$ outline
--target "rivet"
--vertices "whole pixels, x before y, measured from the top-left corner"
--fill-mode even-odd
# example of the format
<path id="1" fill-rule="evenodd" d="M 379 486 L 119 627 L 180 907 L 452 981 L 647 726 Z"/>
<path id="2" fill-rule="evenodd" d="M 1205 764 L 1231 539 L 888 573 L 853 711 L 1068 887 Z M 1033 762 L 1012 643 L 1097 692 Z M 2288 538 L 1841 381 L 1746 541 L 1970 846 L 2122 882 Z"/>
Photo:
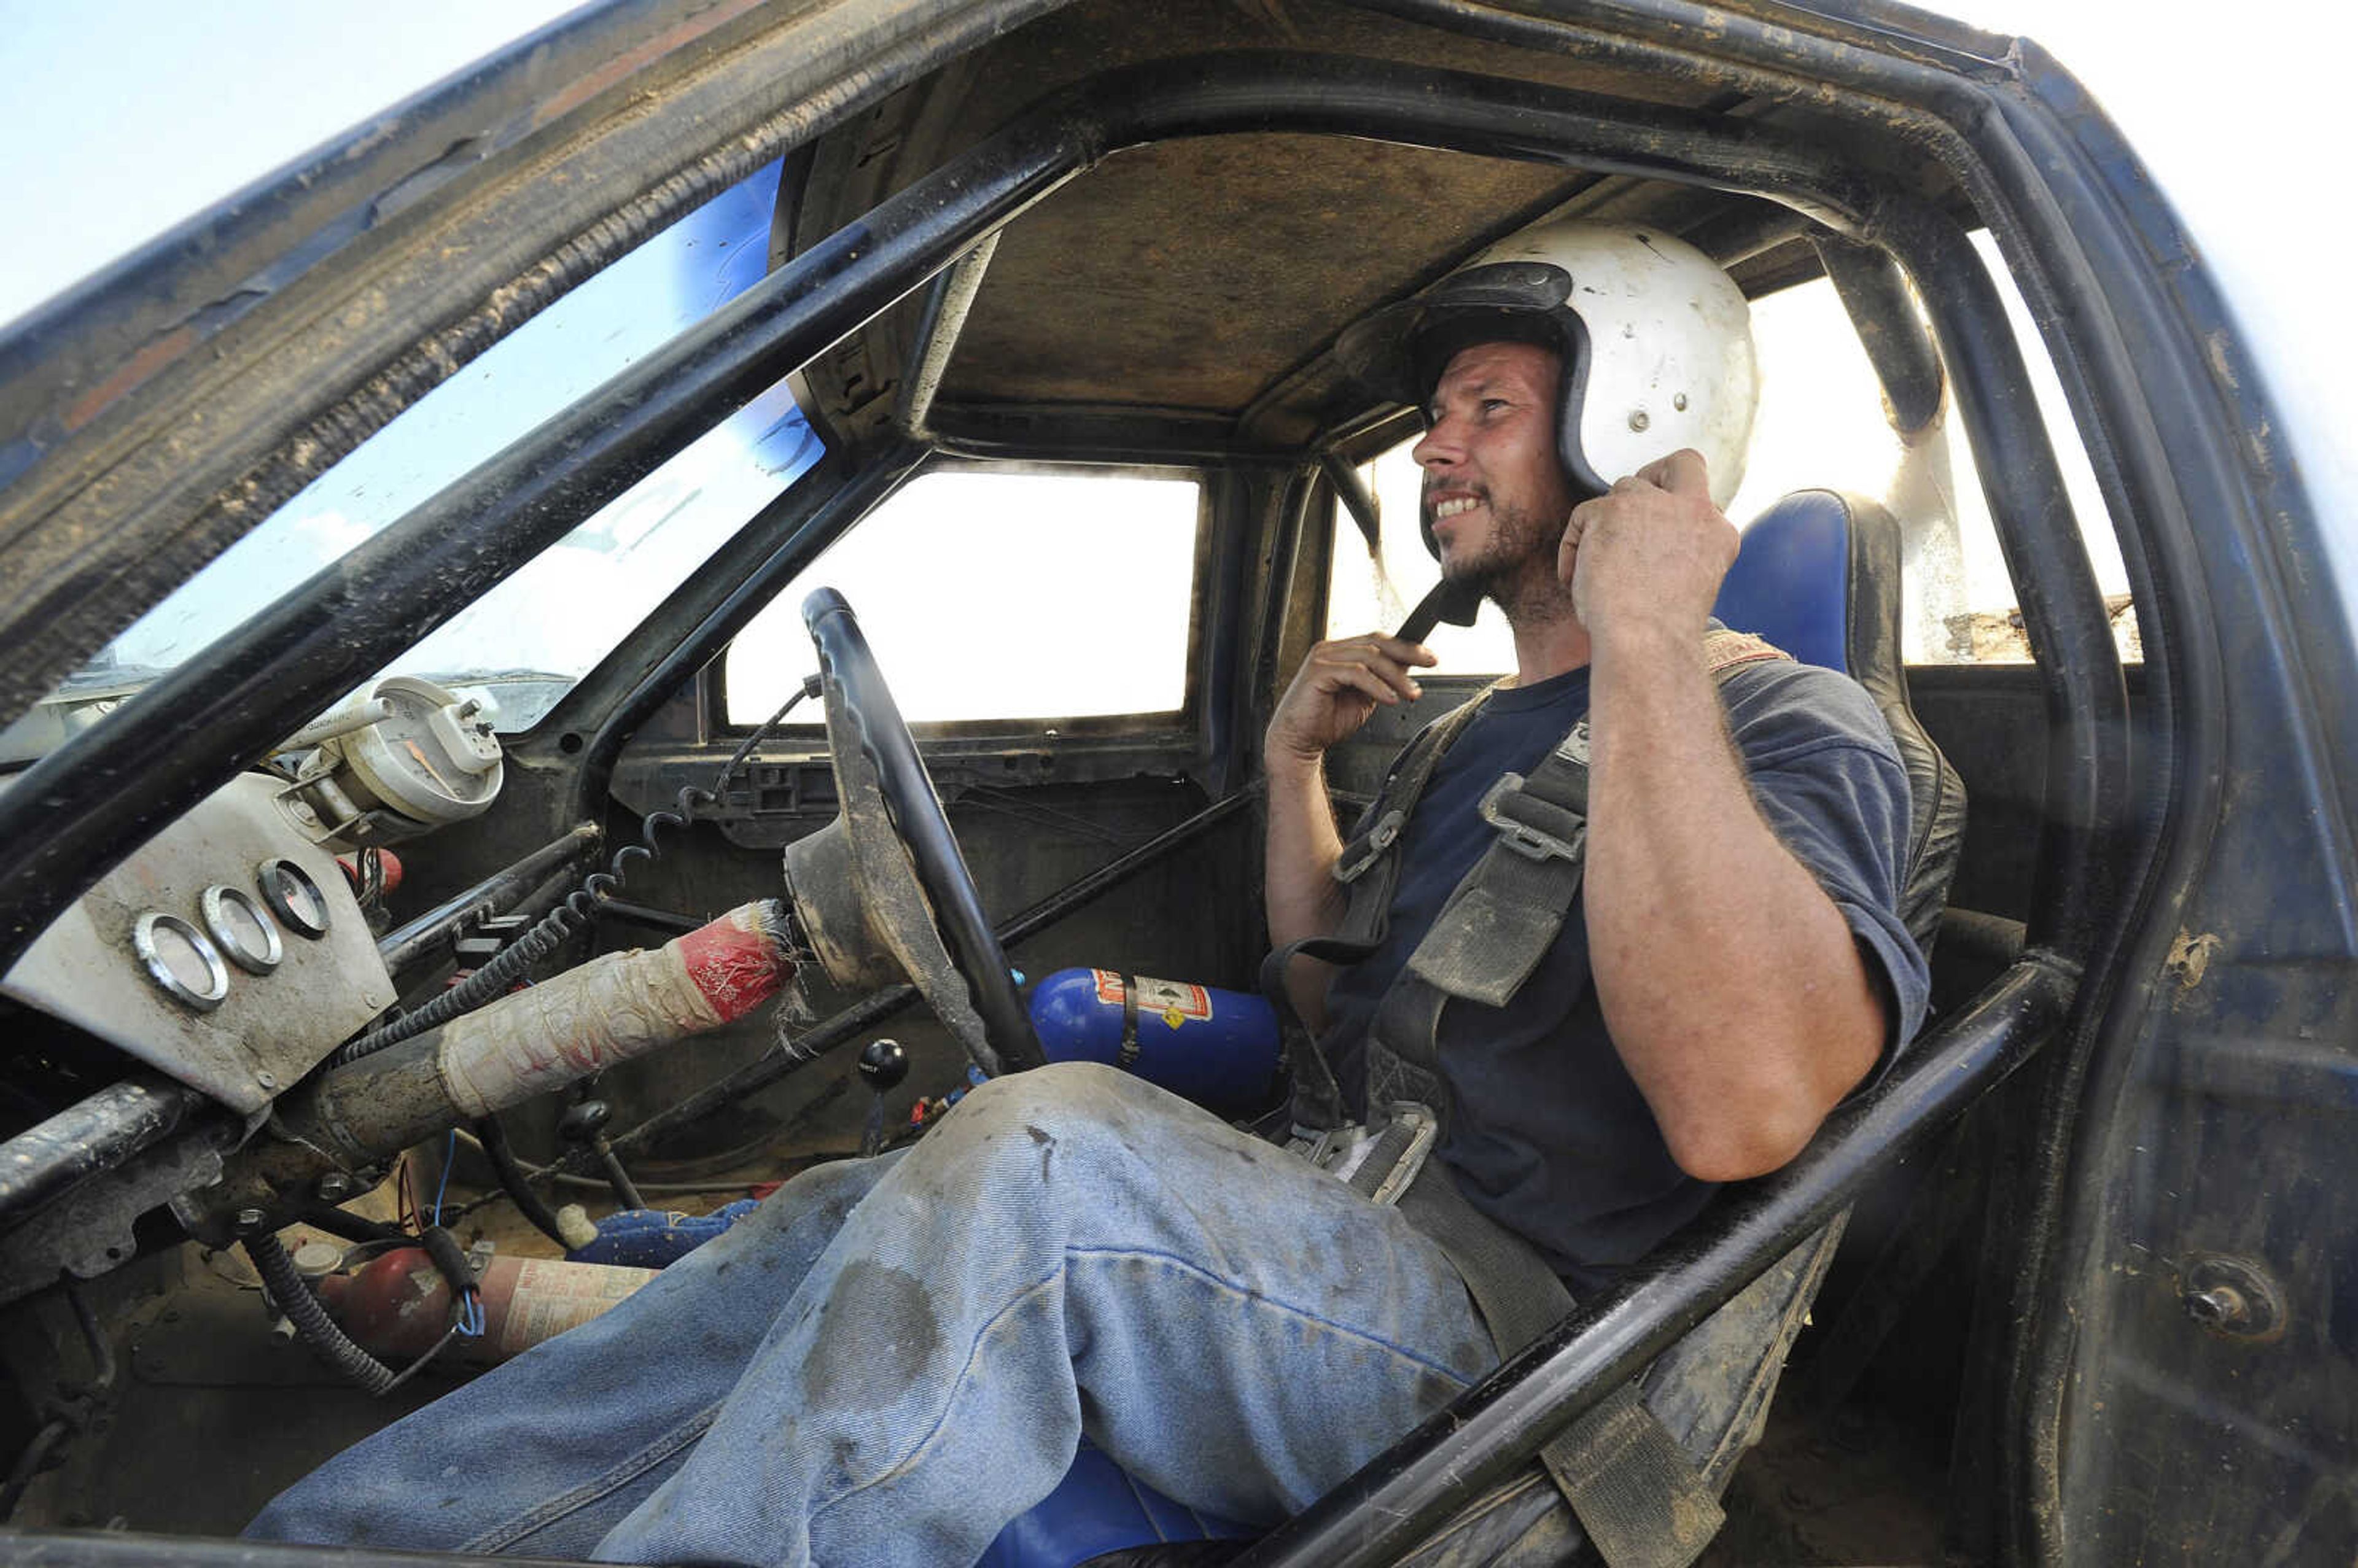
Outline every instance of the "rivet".
<path id="1" fill-rule="evenodd" d="M 1688 400 L 1686 395 L 1682 392 L 1674 394 L 1672 401 L 1674 409 L 1683 413 L 1688 408 Z"/>
<path id="2" fill-rule="evenodd" d="M 1650 422 L 1650 416 L 1642 409 L 1632 410 L 1628 417 L 1629 427 L 1634 431 L 1641 432 L 1649 428 Z"/>

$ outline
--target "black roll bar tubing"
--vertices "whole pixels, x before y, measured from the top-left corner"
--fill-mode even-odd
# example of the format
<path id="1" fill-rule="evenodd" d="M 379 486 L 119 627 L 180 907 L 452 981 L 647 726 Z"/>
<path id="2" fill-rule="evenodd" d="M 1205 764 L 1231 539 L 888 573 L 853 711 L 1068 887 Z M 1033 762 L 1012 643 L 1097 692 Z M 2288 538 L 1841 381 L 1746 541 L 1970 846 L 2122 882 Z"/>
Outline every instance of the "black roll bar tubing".
<path id="1" fill-rule="evenodd" d="M 1960 229 L 1931 208 L 1898 206 L 1888 215 L 1883 237 L 1918 286 L 1955 392 L 2033 654 L 2050 726 L 2036 875 L 2028 928 L 2030 946 L 2052 947 L 2084 964 L 2119 912 L 2134 803 L 2126 683 L 2091 564 L 2081 541 L 2064 481 L 1995 284 Z"/>
<path id="2" fill-rule="evenodd" d="M 224 1539 L 99 1530 L 20 1530 L 0 1527 L 0 1559 L 29 1568 L 593 1568 L 588 1563 L 573 1559 L 413 1551 L 402 1549 Z"/>
<path id="3" fill-rule="evenodd" d="M 1945 395 L 1944 369 L 1936 346 L 1920 319 L 1905 278 L 1888 252 L 1828 234 L 1811 233 L 1808 240 L 1856 330 L 1886 397 L 1890 426 L 1904 438 L 1922 432 L 1941 413 Z"/>
<path id="4" fill-rule="evenodd" d="M 1278 665 L 1293 609 L 1293 590 L 1299 576 L 1299 559 L 1303 541 L 1311 536 L 1311 516 L 1324 475 L 1318 469 L 1297 470 L 1277 498 L 1269 567 L 1264 572 L 1264 594 L 1259 606 L 1258 639 L 1251 695 L 1254 701 L 1276 701 L 1280 694 Z"/>
<path id="5" fill-rule="evenodd" d="M 1875 1174 L 1924 1144 L 1939 1128 L 2039 1050 L 2064 1025 L 2079 981 L 2078 967 L 2050 953 L 2033 953 L 1991 984 L 1967 1011 L 1913 1045 L 1881 1083 L 1834 1113 L 1803 1155 L 1772 1177 L 1730 1186 L 1704 1217 L 1665 1245 L 1642 1274 L 1580 1303 L 1563 1322 L 1239 1558 L 1235 1568 L 1349 1568 L 1397 1562 L 1465 1505 L 1532 1460 L 1539 1447 L 1606 1394 L 1619 1387 L 1847 1204 Z"/>
<path id="6" fill-rule="evenodd" d="M 1236 54 L 1119 70 L 1058 96 L 885 202 L 524 438 L 36 765 L 0 801 L 0 968 L 11 962 L 57 912 L 157 827 L 178 816 L 280 740 L 291 715 L 314 713 L 500 580 L 692 438 L 927 277 L 1090 163 L 1117 148 L 1176 136 L 1263 131 L 1342 134 L 1767 194 L 1843 232 L 1874 238 L 1882 219 L 1909 205 L 1792 140 L 1714 116 L 1630 107 L 1529 83 L 1373 62 L 1286 54 Z M 2034 438 L 1992 476 L 1994 512 L 2019 533 L 2030 515 L 1995 493 L 2036 452 L 2054 466 L 2025 387 L 2015 423 Z M 2025 614 L 2063 612 L 2104 624 L 2093 589 L 2026 597 Z M 2067 727 L 2093 725 L 2102 708 L 2068 686 L 2050 691 L 2050 714 Z M 2022 558 L 2077 554 L 2070 536 L 2023 543 Z M 2066 640 L 2043 625 L 2031 634 L 2054 648 Z"/>
<path id="7" fill-rule="evenodd" d="M 903 406 L 899 423 L 913 440 L 930 441 L 934 436 L 929 424 L 932 407 L 997 247 L 999 234 L 996 231 L 944 271 L 929 289 L 916 337 L 903 373 Z"/>
<path id="8" fill-rule="evenodd" d="M 1251 760 L 1240 737 L 1240 719 L 1257 698 L 1242 687 L 1251 596 L 1248 589 L 1249 566 L 1257 531 L 1235 526 L 1214 533 L 1213 590 L 1203 612 L 1207 616 L 1203 672 L 1203 754 L 1209 766 L 1208 793 L 1222 799 L 1238 792 L 1249 775 Z M 1215 517 L 1240 515 L 1262 489 L 1235 466 L 1223 466 L 1206 476 L 1206 498 Z"/>
<path id="9" fill-rule="evenodd" d="M 7 1229 L 80 1184 L 162 1140 L 207 1101 L 194 1090 L 141 1074 L 106 1087 L 0 1144 L 0 1232 Z"/>
<path id="10" fill-rule="evenodd" d="M 1374 497 L 1361 481 L 1356 467 L 1331 449 L 1321 455 L 1320 470 L 1353 519 L 1372 557 L 1380 547 L 1379 512 Z"/>

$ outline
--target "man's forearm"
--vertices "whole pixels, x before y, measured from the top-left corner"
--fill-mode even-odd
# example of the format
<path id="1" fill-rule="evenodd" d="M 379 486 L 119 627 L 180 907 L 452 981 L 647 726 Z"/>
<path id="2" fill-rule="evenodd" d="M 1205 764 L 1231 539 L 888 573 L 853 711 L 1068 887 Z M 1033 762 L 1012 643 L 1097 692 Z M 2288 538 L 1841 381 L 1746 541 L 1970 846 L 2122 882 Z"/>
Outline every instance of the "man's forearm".
<path id="1" fill-rule="evenodd" d="M 1331 873 L 1343 846 L 1328 796 L 1322 760 L 1269 759 L 1264 908 L 1273 948 L 1338 929 L 1347 906 L 1344 891 Z M 1325 991 L 1332 967 L 1306 958 L 1297 958 L 1287 974 L 1287 992 L 1300 1018 L 1314 1032 L 1324 1024 Z"/>
<path id="2" fill-rule="evenodd" d="M 1709 1180 L 1735 1179 L 1776 1168 L 1800 1151 L 1826 1112 L 1871 1067 L 1883 1038 L 1882 1005 L 1842 914 L 1758 815 L 1695 642 L 1650 633 L 1595 651 L 1592 691 L 1593 749 L 1585 908 L 1595 979 L 1608 1031 L 1682 1168 Z"/>

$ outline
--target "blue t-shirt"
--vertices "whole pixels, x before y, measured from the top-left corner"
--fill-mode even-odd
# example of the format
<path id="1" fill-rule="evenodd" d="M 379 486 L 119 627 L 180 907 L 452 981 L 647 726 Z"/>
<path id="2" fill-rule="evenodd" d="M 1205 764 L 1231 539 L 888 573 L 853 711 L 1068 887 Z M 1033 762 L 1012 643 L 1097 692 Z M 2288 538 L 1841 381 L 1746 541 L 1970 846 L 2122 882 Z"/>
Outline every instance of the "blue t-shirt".
<path id="1" fill-rule="evenodd" d="M 1591 978 L 1584 908 L 1577 897 L 1546 957 L 1503 1008 L 1452 998 L 1441 1014 L 1441 1060 L 1457 1104 L 1441 1154 L 1475 1206 L 1532 1242 L 1576 1291 L 1598 1288 L 1695 1215 L 1715 1189 L 1681 1172 L 1607 1034 Z M 1926 963 L 1896 911 L 1911 803 L 1907 779 L 1887 726 L 1866 693 L 1845 676 L 1816 667 L 1778 661 L 1739 667 L 1720 689 L 1761 816 L 1840 909 L 1893 1006 L 1885 1061 L 1921 1022 L 1928 991 Z M 1434 771 L 1401 836 L 1401 867 L 1384 942 L 1369 958 L 1339 973 L 1328 993 L 1328 1027 L 1321 1044 L 1357 1113 L 1364 1078 L 1363 1041 L 1380 1000 L 1453 892 L 1496 837 L 1476 808 L 1502 772 L 1529 774 L 1588 708 L 1589 672 L 1585 667 L 1523 688 L 1498 691 L 1462 731 Z"/>

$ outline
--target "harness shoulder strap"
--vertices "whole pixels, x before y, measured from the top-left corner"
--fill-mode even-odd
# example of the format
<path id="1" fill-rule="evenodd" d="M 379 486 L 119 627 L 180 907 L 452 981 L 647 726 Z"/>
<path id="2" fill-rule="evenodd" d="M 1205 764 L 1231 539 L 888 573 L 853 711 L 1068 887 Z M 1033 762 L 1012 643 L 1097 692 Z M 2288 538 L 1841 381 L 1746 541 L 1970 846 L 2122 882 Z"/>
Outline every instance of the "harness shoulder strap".
<path id="1" fill-rule="evenodd" d="M 1407 972 L 1448 996 L 1501 1008 L 1520 989 L 1555 940 L 1582 883 L 1585 847 L 1589 751 L 1588 723 L 1585 715 L 1527 777 L 1509 771 L 1485 795 L 1478 810 L 1498 835 L 1458 887 L 1408 962 Z M 1753 664 L 1790 658 L 1765 640 L 1714 624 L 1704 639 L 1704 665 L 1724 690 L 1734 671 Z"/>
<path id="2" fill-rule="evenodd" d="M 1336 932 L 1297 941 L 1270 952 L 1260 969 L 1260 988 L 1276 1009 L 1294 1087 L 1292 1119 L 1296 1137 L 1332 1130 L 1344 1123 L 1343 1098 L 1332 1071 L 1295 1012 L 1283 980 L 1297 956 L 1342 966 L 1358 962 L 1382 944 L 1399 871 L 1399 840 L 1440 758 L 1498 687 L 1499 682 L 1425 725 L 1396 758 L 1376 798 L 1363 813 L 1332 872 L 1350 892 L 1345 918 Z"/>
<path id="3" fill-rule="evenodd" d="M 1398 872 L 1400 840 L 1437 765 L 1462 732 L 1504 684 L 1502 680 L 1482 690 L 1464 704 L 1427 724 L 1395 760 L 1376 799 L 1370 804 L 1336 860 L 1333 875 L 1350 891 L 1352 898 L 1344 930 L 1362 927 L 1379 935 Z"/>

